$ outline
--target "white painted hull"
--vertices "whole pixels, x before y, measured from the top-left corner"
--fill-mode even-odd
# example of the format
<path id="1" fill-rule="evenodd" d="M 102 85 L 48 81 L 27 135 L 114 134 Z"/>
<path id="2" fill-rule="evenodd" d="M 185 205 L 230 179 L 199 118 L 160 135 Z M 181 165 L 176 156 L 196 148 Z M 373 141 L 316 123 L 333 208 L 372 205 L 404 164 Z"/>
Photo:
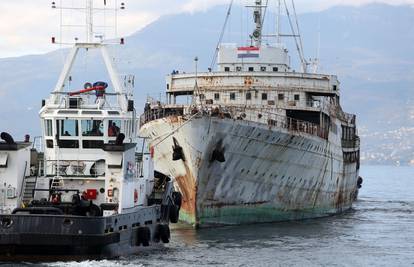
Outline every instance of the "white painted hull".
<path id="1" fill-rule="evenodd" d="M 177 188 L 183 193 L 182 219 L 198 226 L 221 224 L 234 224 L 264 222 L 321 217 L 342 212 L 350 208 L 357 193 L 358 163 L 344 164 L 341 140 L 336 134 L 330 133 L 328 140 L 315 136 L 253 122 L 229 119 L 223 119 L 207 116 L 201 116 L 188 122 L 179 117 L 171 117 L 152 121 L 142 126 L 141 133 L 151 137 L 155 155 L 155 169 L 177 178 Z M 213 151 L 220 141 L 224 150 L 225 162 L 211 161 Z M 174 138 L 183 149 L 185 160 L 172 161 Z"/>

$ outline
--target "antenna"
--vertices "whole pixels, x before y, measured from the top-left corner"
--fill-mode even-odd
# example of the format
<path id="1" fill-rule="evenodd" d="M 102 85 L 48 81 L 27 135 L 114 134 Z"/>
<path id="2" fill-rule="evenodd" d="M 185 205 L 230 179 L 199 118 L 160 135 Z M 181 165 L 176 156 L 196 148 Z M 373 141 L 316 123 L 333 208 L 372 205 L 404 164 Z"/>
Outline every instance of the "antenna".
<path id="1" fill-rule="evenodd" d="M 61 0 L 58 6 L 54 0 L 51 4 L 52 9 L 56 9 L 60 11 L 60 35 L 59 42 L 56 42 L 56 38 L 52 36 L 52 43 L 56 43 L 68 45 L 72 45 L 78 43 L 85 43 L 89 44 L 96 43 L 103 43 L 105 39 L 117 39 L 117 20 L 118 10 L 125 10 L 125 3 L 118 4 L 118 0 L 83 0 L 84 5 L 75 5 L 72 0 L 72 5 L 64 5 L 63 2 L 68 2 L 70 1 Z M 63 40 L 63 30 L 76 29 L 75 33 L 81 35 L 79 28 L 85 29 L 85 37 L 84 39 L 79 36 L 72 36 L 73 40 Z M 106 26 L 106 12 L 110 11 L 114 13 L 114 19 L 113 26 Z M 77 21 L 74 23 L 64 23 L 63 17 L 65 16 L 72 17 L 72 21 Z M 111 36 L 106 36 L 105 30 L 112 29 L 114 34 Z M 79 23 L 83 15 L 85 19 L 85 24 Z M 103 20 L 103 25 L 97 25 L 96 20 L 101 21 Z M 73 18 L 75 14 L 77 18 Z"/>
<path id="2" fill-rule="evenodd" d="M 280 22 L 281 14 L 281 0 L 278 0 L 278 9 L 277 16 L 276 27 L 277 33 L 276 31 L 277 44 L 281 44 L 281 30 L 280 32 L 281 26 L 281 20 Z"/>
<path id="3" fill-rule="evenodd" d="M 266 5 L 262 5 L 262 0 L 255 0 L 255 5 L 251 6 L 246 6 L 254 9 L 253 14 L 254 21 L 256 25 L 255 29 L 250 37 L 252 41 L 254 41 L 256 47 L 260 47 L 262 42 L 263 21 L 263 8 L 267 8 L 267 3 Z"/>

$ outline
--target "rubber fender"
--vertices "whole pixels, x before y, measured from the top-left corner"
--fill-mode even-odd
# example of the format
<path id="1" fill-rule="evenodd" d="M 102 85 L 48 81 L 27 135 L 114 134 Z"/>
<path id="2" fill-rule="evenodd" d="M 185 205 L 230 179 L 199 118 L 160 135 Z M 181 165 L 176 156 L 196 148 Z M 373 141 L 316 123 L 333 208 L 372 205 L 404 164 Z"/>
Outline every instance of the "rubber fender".
<path id="1" fill-rule="evenodd" d="M 170 205 L 172 206 L 169 206 L 169 218 L 171 223 L 178 223 L 179 217 L 179 210 L 178 206 L 174 205 Z"/>
<path id="2" fill-rule="evenodd" d="M 146 226 L 140 226 L 142 227 L 138 227 L 137 232 L 137 238 L 136 245 L 139 246 L 142 244 L 142 245 L 146 247 L 149 246 L 149 242 L 151 237 L 151 233 L 149 228 Z"/>
<path id="3" fill-rule="evenodd" d="M 180 209 L 181 208 L 182 200 L 182 194 L 179 192 L 173 192 L 172 195 L 173 200 L 175 205 Z"/>
<path id="4" fill-rule="evenodd" d="M 157 227 L 157 234 L 159 239 L 164 243 L 169 243 L 170 235 L 170 229 L 168 224 L 159 224 Z"/>

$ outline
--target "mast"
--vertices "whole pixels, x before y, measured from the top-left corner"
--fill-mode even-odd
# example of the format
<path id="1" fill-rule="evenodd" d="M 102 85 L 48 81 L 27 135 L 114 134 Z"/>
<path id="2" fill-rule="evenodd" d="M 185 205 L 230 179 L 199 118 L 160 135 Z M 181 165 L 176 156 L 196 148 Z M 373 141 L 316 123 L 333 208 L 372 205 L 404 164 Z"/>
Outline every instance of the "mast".
<path id="1" fill-rule="evenodd" d="M 93 41 L 93 0 L 87 0 L 86 5 L 86 23 L 87 31 L 86 29 L 87 35 L 87 41 L 88 43 L 92 43 Z"/>
<path id="2" fill-rule="evenodd" d="M 255 3 L 253 15 L 255 24 L 256 24 L 256 27 L 251 37 L 254 42 L 256 47 L 260 47 L 261 46 L 262 38 L 263 23 L 262 18 L 262 8 L 263 8 L 262 4 L 262 0 L 256 0 Z"/>
<path id="3" fill-rule="evenodd" d="M 276 29 L 277 33 L 276 31 L 277 44 L 280 44 L 281 42 L 281 36 L 280 31 L 281 25 L 280 21 L 281 13 L 281 0 L 278 0 L 278 8 L 276 25 Z"/>

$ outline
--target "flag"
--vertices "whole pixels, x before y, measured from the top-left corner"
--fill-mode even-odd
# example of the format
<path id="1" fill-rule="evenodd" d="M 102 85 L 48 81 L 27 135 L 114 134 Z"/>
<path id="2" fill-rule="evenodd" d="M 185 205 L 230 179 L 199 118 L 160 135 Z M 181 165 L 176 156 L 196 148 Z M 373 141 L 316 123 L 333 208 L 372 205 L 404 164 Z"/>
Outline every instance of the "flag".
<path id="1" fill-rule="evenodd" d="M 257 47 L 252 46 L 248 47 L 239 47 L 237 50 L 238 58 L 259 58 L 260 53 L 260 49 Z"/>

